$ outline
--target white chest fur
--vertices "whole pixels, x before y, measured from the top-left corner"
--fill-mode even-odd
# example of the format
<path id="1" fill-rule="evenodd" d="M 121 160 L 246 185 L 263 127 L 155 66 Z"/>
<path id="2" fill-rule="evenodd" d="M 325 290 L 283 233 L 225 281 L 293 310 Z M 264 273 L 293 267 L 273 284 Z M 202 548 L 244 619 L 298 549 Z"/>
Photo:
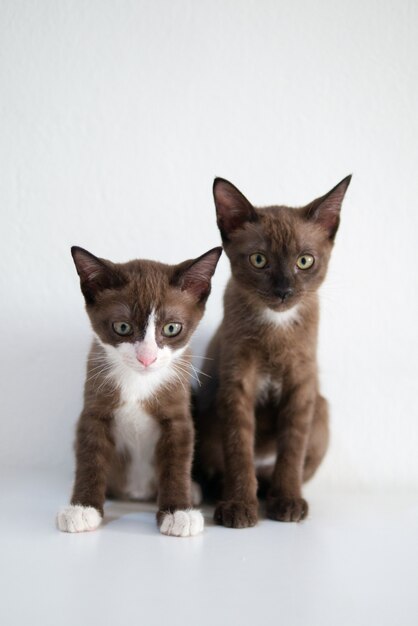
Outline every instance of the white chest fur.
<path id="1" fill-rule="evenodd" d="M 123 455 L 127 453 L 130 459 L 127 468 L 126 494 L 130 499 L 147 500 L 154 499 L 157 494 L 157 480 L 155 464 L 155 449 L 160 436 L 160 427 L 156 419 L 144 411 L 142 404 L 139 400 L 130 399 L 121 404 L 114 414 L 115 423 L 114 428 L 114 433 L 116 448 L 119 453 Z"/>
<path id="2" fill-rule="evenodd" d="M 174 362 L 186 350 L 187 346 L 176 350 L 171 350 L 167 346 L 159 350 L 155 342 L 155 316 L 154 311 L 149 318 L 145 338 L 138 345 L 130 342 L 123 342 L 116 347 L 104 343 L 96 336 L 97 341 L 104 351 L 110 371 L 107 376 L 120 392 L 120 403 L 114 414 L 114 435 L 117 452 L 128 459 L 125 493 L 128 498 L 143 500 L 155 499 L 157 493 L 157 480 L 155 464 L 155 449 L 160 436 L 160 427 L 156 419 L 145 411 L 144 407 L 147 400 L 158 395 L 160 389 L 178 379 Z M 147 368 L 139 364 L 137 350 L 142 355 L 152 352 L 155 347 L 156 363 Z"/>
<path id="3" fill-rule="evenodd" d="M 280 401 L 282 390 L 282 380 L 273 378 L 269 375 L 264 375 L 259 378 L 257 386 L 256 395 L 257 403 L 261 405 L 270 399 L 276 402 Z M 256 470 L 265 469 L 272 469 L 276 460 L 276 453 L 262 454 L 263 455 L 258 454 L 256 449 L 254 458 L 254 462 Z"/>
<path id="4" fill-rule="evenodd" d="M 293 323 L 299 319 L 299 305 L 297 304 L 289 309 L 285 311 L 281 312 L 277 312 L 267 307 L 263 312 L 263 318 L 264 322 L 271 324 L 277 328 L 283 328 L 285 329 L 291 327 Z"/>
<path id="5" fill-rule="evenodd" d="M 279 401 L 281 396 L 282 390 L 282 383 L 280 379 L 274 379 L 269 375 L 264 375 L 259 378 L 256 391 L 256 395 L 257 403 L 262 404 L 266 402 L 269 397 L 273 399 L 277 402 Z"/>

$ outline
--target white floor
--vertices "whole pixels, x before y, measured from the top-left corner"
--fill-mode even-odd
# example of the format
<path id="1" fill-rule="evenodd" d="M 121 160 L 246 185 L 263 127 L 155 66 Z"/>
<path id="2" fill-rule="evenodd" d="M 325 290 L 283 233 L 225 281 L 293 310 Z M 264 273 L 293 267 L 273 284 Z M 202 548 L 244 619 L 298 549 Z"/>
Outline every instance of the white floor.
<path id="1" fill-rule="evenodd" d="M 155 523 L 155 506 L 109 502 L 106 508 L 106 523 L 96 532 L 73 535 L 61 533 L 54 528 L 55 510 L 67 500 L 69 487 L 69 478 L 42 473 L 20 475 L 2 470 L 1 474 L 0 557 L 0 623 L 5 626 L 52 626 L 109 624 L 178 625 L 273 624 L 319 626 L 418 626 L 418 494 L 367 494 L 321 493 L 316 485 L 310 488 L 310 518 L 302 524 L 282 524 L 264 520 L 251 530 L 231 530 L 212 526 L 210 508 L 206 512 L 206 530 L 202 536 L 184 540 L 159 535 Z"/>

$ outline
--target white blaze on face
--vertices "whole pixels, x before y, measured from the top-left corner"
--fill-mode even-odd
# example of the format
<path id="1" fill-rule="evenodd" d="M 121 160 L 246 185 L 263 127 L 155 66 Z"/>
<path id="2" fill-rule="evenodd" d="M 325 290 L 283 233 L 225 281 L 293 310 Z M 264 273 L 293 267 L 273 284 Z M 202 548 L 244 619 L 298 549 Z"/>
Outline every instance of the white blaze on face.
<path id="1" fill-rule="evenodd" d="M 160 352 L 163 351 L 157 346 L 156 340 L 155 311 L 152 311 L 149 317 L 145 335 L 143 340 L 134 344 L 135 354 L 138 361 L 141 364 L 146 368 L 156 362 Z"/>
<path id="2" fill-rule="evenodd" d="M 155 394 L 160 387 L 168 382 L 177 381 L 183 384 L 188 380 L 188 374 L 183 370 L 188 369 L 188 365 L 180 365 L 181 371 L 177 371 L 179 363 L 177 361 L 187 348 L 187 344 L 180 348 L 174 349 L 166 345 L 162 348 L 157 346 L 156 336 L 161 330 L 156 324 L 156 318 L 155 311 L 152 311 L 148 319 L 143 340 L 133 343 L 129 341 L 123 341 L 116 346 L 105 343 L 96 335 L 97 340 L 106 353 L 106 378 L 114 383 L 125 395 L 133 400 L 143 400 Z"/>

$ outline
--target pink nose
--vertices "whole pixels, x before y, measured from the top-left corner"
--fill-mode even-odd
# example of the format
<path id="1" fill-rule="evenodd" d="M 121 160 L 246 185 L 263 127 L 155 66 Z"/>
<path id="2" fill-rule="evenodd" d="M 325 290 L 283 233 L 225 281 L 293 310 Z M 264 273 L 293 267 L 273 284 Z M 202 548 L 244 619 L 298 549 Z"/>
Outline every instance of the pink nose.
<path id="1" fill-rule="evenodd" d="M 137 355 L 137 360 L 146 367 L 147 367 L 156 361 L 156 356 L 146 355 Z"/>

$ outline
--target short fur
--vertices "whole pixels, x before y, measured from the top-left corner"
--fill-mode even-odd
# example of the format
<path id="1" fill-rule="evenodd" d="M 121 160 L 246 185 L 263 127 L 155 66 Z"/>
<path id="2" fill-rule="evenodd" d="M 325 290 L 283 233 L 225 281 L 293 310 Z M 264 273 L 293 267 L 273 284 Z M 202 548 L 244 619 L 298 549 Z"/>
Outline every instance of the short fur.
<path id="1" fill-rule="evenodd" d="M 222 179 L 215 179 L 214 192 L 218 223 L 226 253 L 230 259 L 232 274 L 224 295 L 224 318 L 209 346 L 204 368 L 210 378 L 204 378 L 196 399 L 197 449 L 196 473 L 205 484 L 222 488 L 223 495 L 215 510 L 215 521 L 228 527 L 240 528 L 255 525 L 258 515 L 257 487 L 265 494 L 268 518 L 283 521 L 299 521 L 307 515 L 308 506 L 301 493 L 302 482 L 312 476 L 323 458 L 328 444 L 328 402 L 320 395 L 317 370 L 318 288 L 324 280 L 339 221 L 341 204 L 350 180 L 348 176 L 326 195 L 299 209 L 277 206 L 256 209 L 231 183 Z M 299 269 L 295 262 L 303 254 L 313 255 L 314 263 L 310 269 Z M 267 258 L 267 265 L 261 269 L 252 266 L 250 256 L 259 252 Z"/>
<path id="2" fill-rule="evenodd" d="M 86 308 L 95 336 L 88 359 L 84 396 L 84 407 L 78 422 L 76 444 L 76 477 L 70 506 L 63 510 L 57 517 L 59 529 L 69 531 L 91 530 L 97 526 L 101 518 L 106 494 L 116 497 L 142 499 L 158 498 L 157 520 L 162 532 L 183 536 L 201 531 L 204 525 L 200 512 L 191 511 L 191 468 L 194 440 L 194 431 L 190 412 L 189 357 L 184 354 L 191 337 L 204 312 L 205 304 L 210 292 L 210 282 L 222 249 L 217 247 L 197 259 L 171 266 L 152 261 L 138 260 L 116 265 L 77 247 L 72 250 L 86 304 Z M 177 336 L 165 337 L 161 330 L 169 322 L 182 323 L 182 330 Z M 118 335 L 114 329 L 115 322 L 129 323 L 133 331 L 127 336 Z M 173 516 L 179 510 L 181 515 Z"/>

